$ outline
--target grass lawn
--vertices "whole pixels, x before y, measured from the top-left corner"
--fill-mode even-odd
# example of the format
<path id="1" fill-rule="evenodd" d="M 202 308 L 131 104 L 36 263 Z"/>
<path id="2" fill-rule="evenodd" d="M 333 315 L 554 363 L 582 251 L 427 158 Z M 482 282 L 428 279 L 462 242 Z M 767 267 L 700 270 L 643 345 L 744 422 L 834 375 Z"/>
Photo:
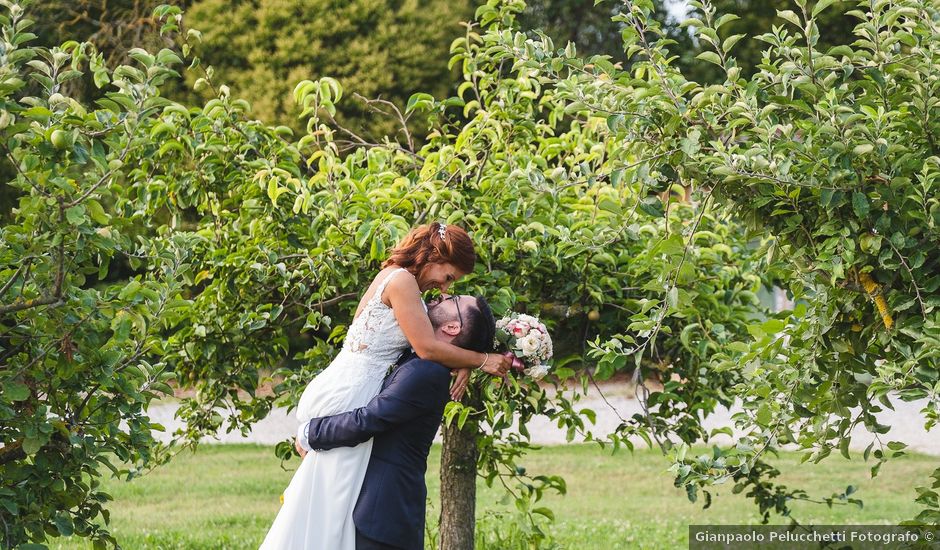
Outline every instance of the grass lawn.
<path id="1" fill-rule="evenodd" d="M 130 483 L 108 481 L 105 489 L 112 494 L 112 531 L 126 549 L 257 549 L 279 506 L 279 496 L 293 473 L 281 469 L 271 447 L 251 445 L 205 445 L 195 454 L 183 454 L 170 464 Z M 688 524 L 759 524 L 755 507 L 740 495 L 730 495 L 731 485 L 718 491 L 711 509 L 701 510 L 702 503 L 690 503 L 665 470 L 667 462 L 657 451 L 639 450 L 633 455 L 625 451 L 614 455 L 590 445 L 565 445 L 545 448 L 531 454 L 524 464 L 530 473 L 562 474 L 568 485 L 568 496 L 549 496 L 546 503 L 557 515 L 553 531 L 563 546 L 575 550 L 686 547 Z M 819 505 L 799 503 L 796 516 L 803 522 L 822 524 L 854 524 L 893 523 L 912 517 L 917 512 L 911 483 L 922 481 L 937 467 L 938 458 L 912 454 L 887 463 L 877 478 L 869 479 L 867 463 L 831 457 L 819 465 L 799 464 L 799 454 L 783 454 L 776 463 L 783 473 L 782 482 L 808 489 L 813 497 L 826 497 L 852 484 L 858 487 L 857 497 L 865 501 L 864 509 L 840 505 L 831 509 Z M 478 497 L 478 515 L 487 510 L 506 510 L 500 488 L 487 489 L 481 481 Z M 429 462 L 428 485 L 433 503 L 437 501 L 440 447 L 435 445 Z M 49 547 L 67 549 L 90 548 L 85 542 L 60 539 Z"/>

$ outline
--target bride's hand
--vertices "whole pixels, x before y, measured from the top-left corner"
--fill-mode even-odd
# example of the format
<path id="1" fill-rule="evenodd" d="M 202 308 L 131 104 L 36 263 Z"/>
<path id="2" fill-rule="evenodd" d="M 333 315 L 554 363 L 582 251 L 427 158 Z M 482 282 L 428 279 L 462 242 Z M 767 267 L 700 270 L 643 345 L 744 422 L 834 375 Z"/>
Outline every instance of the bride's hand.
<path id="1" fill-rule="evenodd" d="M 498 353 L 490 353 L 481 367 L 481 370 L 491 375 L 505 378 L 506 374 L 512 365 L 512 360 L 511 358 Z"/>
<path id="2" fill-rule="evenodd" d="M 452 385 L 450 394 L 452 399 L 455 401 L 460 401 L 464 394 L 468 385 L 471 372 L 471 369 L 457 369 L 452 372 L 455 379 Z"/>
<path id="3" fill-rule="evenodd" d="M 295 438 L 295 449 L 298 453 L 302 460 L 304 458 L 307 453 L 307 452 L 301 445 L 299 439 Z"/>

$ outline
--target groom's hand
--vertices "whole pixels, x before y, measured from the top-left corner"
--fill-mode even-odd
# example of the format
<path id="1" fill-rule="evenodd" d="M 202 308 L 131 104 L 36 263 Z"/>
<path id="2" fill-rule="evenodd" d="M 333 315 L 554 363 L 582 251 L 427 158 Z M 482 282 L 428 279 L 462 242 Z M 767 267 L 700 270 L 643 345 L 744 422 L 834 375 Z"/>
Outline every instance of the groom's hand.
<path id="1" fill-rule="evenodd" d="M 298 453 L 302 459 L 304 458 L 307 453 L 307 451 L 301 446 L 299 438 L 295 438 L 295 448 Z"/>

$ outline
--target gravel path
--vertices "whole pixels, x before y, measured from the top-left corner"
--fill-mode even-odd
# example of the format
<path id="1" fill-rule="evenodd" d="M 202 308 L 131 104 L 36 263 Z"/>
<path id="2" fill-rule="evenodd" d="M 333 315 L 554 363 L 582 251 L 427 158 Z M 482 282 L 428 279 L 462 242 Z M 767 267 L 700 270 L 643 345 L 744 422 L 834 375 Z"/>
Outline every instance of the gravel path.
<path id="1" fill-rule="evenodd" d="M 940 457 L 940 437 L 935 429 L 931 434 L 924 430 L 920 411 L 925 405 L 925 401 L 905 402 L 894 399 L 895 410 L 886 410 L 878 415 L 879 423 L 892 427 L 890 433 L 881 436 L 883 442 L 898 441 L 908 444 L 910 450 Z M 633 398 L 633 391 L 625 384 L 611 384 L 604 387 L 604 394 L 612 406 L 616 409 L 616 413 L 605 403 L 599 393 L 593 390 L 579 401 L 579 408 L 591 408 L 597 413 L 597 422 L 590 430 L 599 435 L 609 433 L 621 423 L 618 417 L 628 418 L 641 411 L 638 401 Z M 268 417 L 255 425 L 248 437 L 242 437 L 240 433 L 223 433 L 214 439 L 206 438 L 207 443 L 247 443 L 274 444 L 294 435 L 298 425 L 296 418 L 284 409 L 275 409 Z M 565 433 L 546 417 L 537 417 L 528 426 L 534 444 L 566 444 Z M 149 409 L 153 421 L 163 424 L 168 430 L 156 435 L 165 440 L 182 424 L 173 417 L 178 406 L 174 403 L 159 403 Z M 711 415 L 704 425 L 709 429 L 733 425 L 731 419 L 733 414 L 740 411 L 739 406 L 729 409 L 721 408 Z M 862 427 L 858 427 L 853 431 L 850 449 L 863 450 L 875 437 Z M 732 438 L 722 434 L 711 441 L 720 444 L 730 443 Z"/>

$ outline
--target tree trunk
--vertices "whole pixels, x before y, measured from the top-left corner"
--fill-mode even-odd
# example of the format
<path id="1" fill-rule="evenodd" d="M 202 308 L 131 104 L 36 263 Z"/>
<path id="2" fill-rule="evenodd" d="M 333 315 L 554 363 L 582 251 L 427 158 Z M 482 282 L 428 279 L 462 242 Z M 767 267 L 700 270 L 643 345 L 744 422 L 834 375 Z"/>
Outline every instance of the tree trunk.
<path id="1" fill-rule="evenodd" d="M 477 444 L 478 424 L 468 418 L 462 429 L 457 429 L 456 417 L 452 425 L 443 427 L 443 443 L 440 474 L 441 511 L 440 516 L 440 550 L 474 550 L 476 478 L 478 454 Z"/>

